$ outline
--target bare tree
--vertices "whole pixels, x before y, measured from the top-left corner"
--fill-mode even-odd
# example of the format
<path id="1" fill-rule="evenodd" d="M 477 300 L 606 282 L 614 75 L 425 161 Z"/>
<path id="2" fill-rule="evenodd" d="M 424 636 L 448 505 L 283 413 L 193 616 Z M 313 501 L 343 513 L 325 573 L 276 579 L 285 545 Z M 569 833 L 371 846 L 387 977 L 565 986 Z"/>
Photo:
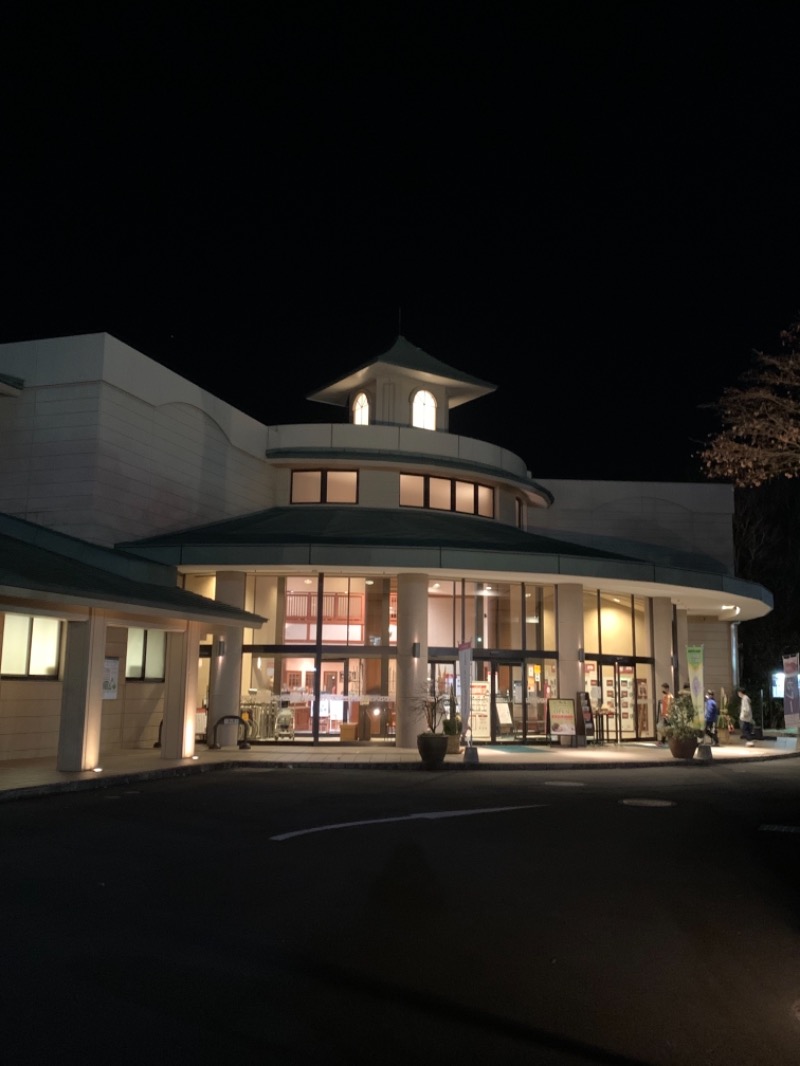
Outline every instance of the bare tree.
<path id="1" fill-rule="evenodd" d="M 753 366 L 740 377 L 739 384 L 726 388 L 718 402 L 709 406 L 718 414 L 721 429 L 710 437 L 708 443 L 698 456 L 705 476 L 729 480 L 741 488 L 756 487 L 780 478 L 800 478 L 800 315 L 797 321 L 780 335 L 782 352 L 778 355 L 756 352 Z"/>

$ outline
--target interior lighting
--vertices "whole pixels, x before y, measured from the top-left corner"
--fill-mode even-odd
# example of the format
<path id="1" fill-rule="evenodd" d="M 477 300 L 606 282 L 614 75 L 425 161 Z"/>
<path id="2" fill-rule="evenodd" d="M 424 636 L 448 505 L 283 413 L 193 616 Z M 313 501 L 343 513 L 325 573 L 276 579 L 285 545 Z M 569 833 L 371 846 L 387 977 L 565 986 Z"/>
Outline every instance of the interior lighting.
<path id="1" fill-rule="evenodd" d="M 93 772 L 97 773 L 101 773 L 103 772 L 103 768 L 99 766 L 94 768 L 93 767 Z"/>

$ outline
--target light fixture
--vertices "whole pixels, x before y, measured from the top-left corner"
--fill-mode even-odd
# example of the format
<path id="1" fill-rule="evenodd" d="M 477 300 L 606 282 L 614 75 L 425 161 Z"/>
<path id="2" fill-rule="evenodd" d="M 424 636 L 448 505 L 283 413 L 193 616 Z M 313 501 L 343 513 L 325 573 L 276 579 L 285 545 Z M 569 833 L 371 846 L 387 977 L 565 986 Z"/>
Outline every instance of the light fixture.
<path id="1" fill-rule="evenodd" d="M 93 772 L 97 773 L 101 773 L 103 772 L 103 768 L 98 766 L 98 767 L 93 768 Z"/>
<path id="2" fill-rule="evenodd" d="M 374 584 L 374 580 L 370 579 L 366 579 L 365 583 L 367 586 L 371 586 Z"/>

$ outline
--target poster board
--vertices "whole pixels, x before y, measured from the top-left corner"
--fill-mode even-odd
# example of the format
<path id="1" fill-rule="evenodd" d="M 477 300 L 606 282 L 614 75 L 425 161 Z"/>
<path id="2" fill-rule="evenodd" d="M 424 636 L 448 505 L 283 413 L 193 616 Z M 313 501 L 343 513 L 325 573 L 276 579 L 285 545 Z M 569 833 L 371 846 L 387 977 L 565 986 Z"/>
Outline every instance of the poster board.
<path id="1" fill-rule="evenodd" d="M 487 741 L 491 739 L 490 722 L 490 690 L 488 682 L 471 682 L 470 689 L 470 701 L 471 705 L 470 722 L 470 729 L 473 741 Z"/>
<path id="2" fill-rule="evenodd" d="M 496 705 L 498 724 L 500 733 L 513 733 L 513 720 L 508 702 L 506 701 L 496 700 Z"/>
<path id="3" fill-rule="evenodd" d="M 550 734 L 558 735 L 576 735 L 575 701 L 573 699 L 551 698 L 547 700 L 547 708 Z"/>

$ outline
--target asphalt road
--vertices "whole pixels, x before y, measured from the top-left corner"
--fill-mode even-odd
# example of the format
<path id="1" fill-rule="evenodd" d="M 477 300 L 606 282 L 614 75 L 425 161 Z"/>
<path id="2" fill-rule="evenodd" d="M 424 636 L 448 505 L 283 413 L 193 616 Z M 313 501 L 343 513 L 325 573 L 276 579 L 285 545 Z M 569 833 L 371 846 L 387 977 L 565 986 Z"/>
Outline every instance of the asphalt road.
<path id="1" fill-rule="evenodd" d="M 645 1063 L 655 1066 L 795 1066 L 800 1060 L 798 897 L 800 866 L 800 767 L 791 759 L 782 763 L 657 769 L 460 774 L 390 771 L 236 770 L 7 803 L 0 808 L 2 938 L 3 1063 L 209 1063 L 373 1064 L 377 1062 L 550 1064 Z"/>

